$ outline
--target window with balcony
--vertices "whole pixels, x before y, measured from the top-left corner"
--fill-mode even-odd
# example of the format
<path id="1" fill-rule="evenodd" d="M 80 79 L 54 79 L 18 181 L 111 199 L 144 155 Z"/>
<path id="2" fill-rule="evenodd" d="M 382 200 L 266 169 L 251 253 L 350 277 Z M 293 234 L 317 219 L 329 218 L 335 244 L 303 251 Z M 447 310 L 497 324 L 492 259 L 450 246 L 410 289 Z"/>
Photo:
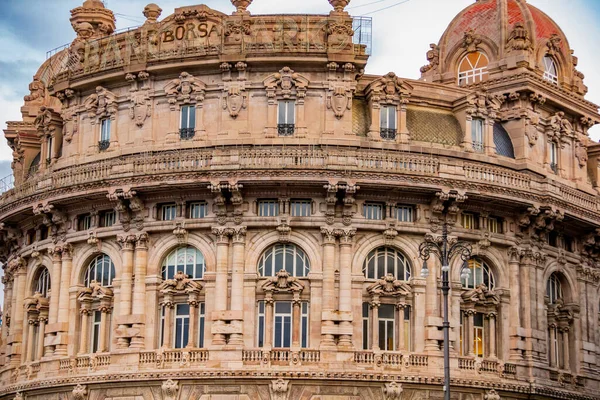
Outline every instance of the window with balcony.
<path id="1" fill-rule="evenodd" d="M 292 136 L 295 131 L 295 108 L 296 104 L 295 100 L 280 100 L 278 103 L 278 136 Z"/>
<path id="2" fill-rule="evenodd" d="M 113 226 L 116 222 L 116 212 L 113 210 L 107 210 L 99 213 L 100 228 L 101 227 L 109 227 Z"/>
<path id="3" fill-rule="evenodd" d="M 173 250 L 165 257 L 162 264 L 161 275 L 163 280 L 173 279 L 178 272 L 182 272 L 190 279 L 202 279 L 206 268 L 204 256 L 197 248 L 190 246 L 185 247 L 181 247 Z"/>
<path id="4" fill-rule="evenodd" d="M 562 299 L 562 290 L 561 283 L 559 277 L 557 273 L 553 273 L 550 277 L 547 282 L 546 294 L 548 298 L 550 304 L 556 304 L 557 300 Z"/>
<path id="5" fill-rule="evenodd" d="M 308 199 L 293 199 L 290 203 L 290 213 L 292 217 L 306 217 L 311 216 L 312 212 L 312 200 Z"/>
<path id="6" fill-rule="evenodd" d="M 382 279 L 390 273 L 396 280 L 407 281 L 411 278 L 411 267 L 409 262 L 405 256 L 399 251 L 390 247 L 379 247 L 370 252 L 364 262 L 363 267 L 363 272 L 366 279 Z"/>
<path id="7" fill-rule="evenodd" d="M 192 219 L 201 219 L 206 217 L 208 213 L 208 205 L 207 203 L 202 201 L 203 202 L 195 202 L 189 203 L 188 210 L 189 208 L 189 218 Z"/>
<path id="8" fill-rule="evenodd" d="M 275 199 L 266 199 L 262 200 L 259 200 L 257 205 L 258 207 L 258 215 L 264 217 L 274 217 L 279 215 L 280 208 L 279 205 L 279 200 Z"/>
<path id="9" fill-rule="evenodd" d="M 396 138 L 397 130 L 397 123 L 396 119 L 397 115 L 397 109 L 395 105 L 383 105 L 380 109 L 380 134 L 382 139 L 392 140 Z"/>
<path id="10" fill-rule="evenodd" d="M 558 145 L 556 142 L 552 141 L 550 144 L 549 153 L 550 157 L 550 167 L 552 171 L 556 174 L 558 173 Z"/>
<path id="11" fill-rule="evenodd" d="M 90 352 L 95 353 L 99 351 L 101 332 L 102 313 L 98 310 L 93 311 L 93 317 L 91 320 L 91 325 L 92 325 L 91 329 Z"/>
<path id="12" fill-rule="evenodd" d="M 571 361 L 571 346 L 574 338 L 573 319 L 574 309 L 570 303 L 571 300 L 568 283 L 563 275 L 558 272 L 553 272 L 548 279 L 546 284 L 547 316 L 547 328 L 548 356 L 549 366 L 553 368 L 565 370 L 570 370 L 572 366 Z"/>
<path id="13" fill-rule="evenodd" d="M 548 81 L 554 84 L 558 85 L 558 70 L 555 59 L 547 54 L 543 59 L 544 74 L 543 75 L 544 80 Z"/>
<path id="14" fill-rule="evenodd" d="M 384 213 L 385 207 L 384 203 L 379 203 L 365 202 L 363 206 L 363 213 L 366 219 L 375 220 L 380 220 L 384 219 L 385 215 Z"/>
<path id="15" fill-rule="evenodd" d="M 460 322 L 460 354 L 466 356 L 487 357 L 486 350 L 489 346 L 489 343 L 486 343 L 485 318 L 484 314 L 472 310 L 468 311 L 461 311 Z M 466 328 L 470 326 L 470 329 Z"/>
<path id="16" fill-rule="evenodd" d="M 479 152 L 484 152 L 484 120 L 479 118 L 474 118 L 471 122 L 471 132 L 472 146 L 474 151 Z"/>
<path id="17" fill-rule="evenodd" d="M 502 221 L 500 218 L 494 217 L 488 217 L 487 220 L 487 227 L 489 232 L 492 233 L 502 233 Z"/>
<path id="18" fill-rule="evenodd" d="M 100 139 L 98 144 L 100 152 L 101 151 L 108 149 L 110 145 L 111 135 L 111 118 L 103 118 L 100 122 Z"/>
<path id="19" fill-rule="evenodd" d="M 183 140 L 187 140 L 192 139 L 195 135 L 195 127 L 196 107 L 193 105 L 185 105 L 181 107 L 180 118 L 180 138 Z"/>
<path id="20" fill-rule="evenodd" d="M 377 346 L 380 350 L 389 351 L 409 350 L 411 347 L 411 336 L 410 319 L 411 311 L 410 306 L 397 307 L 397 304 L 382 304 L 375 307 L 371 304 L 366 302 L 362 306 L 362 347 L 365 351 Z M 376 334 L 378 341 L 377 343 L 372 343 L 372 334 Z M 377 332 L 373 333 L 371 328 L 374 322 Z M 374 307 L 377 308 L 376 315 L 377 321 L 373 321 L 375 313 Z"/>
<path id="21" fill-rule="evenodd" d="M 488 75 L 488 66 L 489 62 L 488 58 L 484 53 L 476 51 L 465 56 L 459 64 L 458 75 L 458 81 L 459 85 L 468 85 L 478 83 L 486 79 Z"/>
<path id="22" fill-rule="evenodd" d="M 395 219 L 401 222 L 413 222 L 414 220 L 414 211 L 412 206 L 400 205 L 398 205 L 394 207 L 393 211 Z"/>
<path id="23" fill-rule="evenodd" d="M 92 226 L 92 216 L 89 214 L 85 214 L 87 215 L 82 215 L 78 217 L 78 230 L 82 231 L 87 230 L 89 230 Z"/>
<path id="24" fill-rule="evenodd" d="M 173 203 L 169 203 L 171 204 L 164 204 L 159 206 L 159 215 L 160 219 L 164 221 L 168 221 L 176 219 L 177 215 L 177 205 Z"/>

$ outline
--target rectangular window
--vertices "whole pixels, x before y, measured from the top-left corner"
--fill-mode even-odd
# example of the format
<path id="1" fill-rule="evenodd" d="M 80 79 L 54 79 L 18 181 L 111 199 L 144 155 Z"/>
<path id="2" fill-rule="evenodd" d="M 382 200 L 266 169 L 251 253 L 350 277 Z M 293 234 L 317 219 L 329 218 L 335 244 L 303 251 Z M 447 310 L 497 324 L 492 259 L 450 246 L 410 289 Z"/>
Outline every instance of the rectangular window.
<path id="1" fill-rule="evenodd" d="M 113 210 L 106 210 L 108 211 L 101 212 L 100 215 L 100 226 L 103 227 L 108 227 L 113 226 L 116 222 L 116 212 Z"/>
<path id="2" fill-rule="evenodd" d="M 294 134 L 295 128 L 295 100 L 281 100 L 278 104 L 278 132 L 279 136 L 290 136 Z"/>
<path id="3" fill-rule="evenodd" d="M 484 120 L 476 118 L 471 121 L 471 129 L 472 143 L 473 149 L 477 152 L 483 152 L 484 148 L 483 139 L 484 124 Z"/>
<path id="4" fill-rule="evenodd" d="M 411 310 L 410 306 L 406 306 L 404 309 L 403 317 L 404 321 L 403 320 L 404 326 L 404 341 L 405 349 L 409 351 L 412 347 L 412 341 L 410 325 L 410 320 Z"/>
<path id="5" fill-rule="evenodd" d="M 476 219 L 474 214 L 468 213 L 462 213 L 461 218 L 463 228 L 468 229 L 476 229 Z"/>
<path id="6" fill-rule="evenodd" d="M 464 356 L 466 352 L 464 340 L 464 324 L 465 316 L 464 311 L 460 310 L 460 321 L 459 342 L 459 354 L 460 356 Z"/>
<path id="7" fill-rule="evenodd" d="M 392 105 L 385 105 L 380 107 L 380 132 L 381 138 L 386 139 L 396 139 L 397 128 L 396 119 L 397 110 L 396 106 Z"/>
<path id="8" fill-rule="evenodd" d="M 47 163 L 49 164 L 51 161 L 53 157 L 53 138 L 51 135 L 48 139 L 47 144 Z"/>
<path id="9" fill-rule="evenodd" d="M 397 205 L 394 209 L 395 218 L 399 221 L 402 222 L 413 222 L 413 207 L 411 206 Z"/>
<path id="10" fill-rule="evenodd" d="M 279 201 L 275 199 L 271 199 L 267 200 L 258 200 L 258 215 L 265 217 L 273 217 L 279 215 Z"/>
<path id="11" fill-rule="evenodd" d="M 257 347 L 264 347 L 265 333 L 265 301 L 258 301 L 258 310 L 257 333 Z"/>
<path id="12" fill-rule="evenodd" d="M 291 346 L 292 328 L 292 302 L 275 302 L 274 323 L 274 339 L 273 343 L 275 348 L 287 348 Z"/>
<path id="13" fill-rule="evenodd" d="M 473 317 L 473 349 L 476 357 L 484 357 L 484 339 L 485 341 L 484 332 L 484 318 L 482 313 L 475 313 Z"/>
<path id="14" fill-rule="evenodd" d="M 180 138 L 184 140 L 190 139 L 194 137 L 195 133 L 195 121 L 196 109 L 194 105 L 187 105 L 181 107 L 180 130 Z"/>
<path id="15" fill-rule="evenodd" d="M 502 233 L 502 222 L 499 218 L 493 217 L 489 217 L 487 223 L 488 221 L 488 231 L 491 233 Z"/>
<path id="16" fill-rule="evenodd" d="M 208 206 L 206 202 L 194 202 L 189 204 L 189 218 L 194 219 L 198 219 L 205 218 L 208 212 Z"/>
<path id="17" fill-rule="evenodd" d="M 365 203 L 363 206 L 364 215 L 366 219 L 375 220 L 382 220 L 384 217 L 384 205 L 380 203 Z"/>
<path id="18" fill-rule="evenodd" d="M 105 118 L 101 120 L 101 124 L 100 141 L 110 141 L 111 119 L 107 118 Z"/>
<path id="19" fill-rule="evenodd" d="M 370 315 L 369 310 L 370 312 L 369 303 L 363 303 L 362 306 L 362 335 L 363 349 L 368 351 L 369 347 L 369 321 Z"/>
<path id="20" fill-rule="evenodd" d="M 199 305 L 199 339 L 198 344 L 199 342 L 199 348 L 204 348 L 204 336 L 206 313 L 205 307 L 205 303 L 201 302 Z"/>
<path id="21" fill-rule="evenodd" d="M 174 333 L 175 342 L 174 344 L 174 348 L 182 348 L 186 347 L 188 343 L 189 329 L 190 308 L 189 304 L 184 303 L 182 304 L 177 304 L 176 309 Z"/>
<path id="22" fill-rule="evenodd" d="M 80 216 L 78 221 L 79 223 L 79 230 L 81 231 L 90 229 L 92 224 L 92 219 L 91 215 L 87 214 L 88 215 L 84 215 Z"/>
<path id="23" fill-rule="evenodd" d="M 165 204 L 160 207 L 160 214 L 161 220 L 166 221 L 175 219 L 177 215 L 177 208 L 176 204 Z"/>
<path id="24" fill-rule="evenodd" d="M 550 145 L 550 167 L 554 173 L 558 173 L 558 147 L 556 142 L 551 142 Z"/>
<path id="25" fill-rule="evenodd" d="M 301 348 L 307 348 L 309 343 L 309 303 L 305 302 L 301 302 L 301 315 L 300 328 Z"/>
<path id="26" fill-rule="evenodd" d="M 99 346 L 101 326 L 101 311 L 94 311 L 93 313 L 91 334 L 92 332 L 91 341 L 91 353 L 95 353 L 98 352 Z"/>
<path id="27" fill-rule="evenodd" d="M 381 350 L 386 351 L 393 351 L 395 348 L 394 338 L 395 334 L 395 306 L 391 304 L 382 304 L 379 308 L 379 318 L 378 322 L 379 326 L 379 346 Z"/>
<path id="28" fill-rule="evenodd" d="M 306 217 L 311 216 L 312 212 L 311 207 L 312 209 L 312 201 L 308 199 L 306 200 L 291 200 L 290 206 L 291 210 L 291 216 L 296 217 Z"/>

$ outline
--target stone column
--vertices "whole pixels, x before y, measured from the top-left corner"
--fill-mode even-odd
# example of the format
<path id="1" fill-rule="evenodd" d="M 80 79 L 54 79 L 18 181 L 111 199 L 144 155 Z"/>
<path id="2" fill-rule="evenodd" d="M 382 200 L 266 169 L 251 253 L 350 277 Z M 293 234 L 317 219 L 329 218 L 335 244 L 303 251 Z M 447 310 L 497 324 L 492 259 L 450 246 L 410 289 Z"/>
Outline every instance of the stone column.
<path id="1" fill-rule="evenodd" d="M 53 265 L 52 270 L 51 281 L 53 292 L 50 299 L 49 310 L 49 324 L 54 324 L 58 322 L 59 297 L 59 293 L 61 282 L 61 273 L 62 261 L 61 259 L 62 249 L 59 245 L 53 249 L 50 249 L 49 252 L 52 256 L 52 263 Z"/>
<path id="2" fill-rule="evenodd" d="M 521 327 L 521 308 L 520 303 L 521 299 L 520 280 L 520 266 L 519 268 L 520 250 L 515 247 L 510 249 L 509 250 L 509 273 L 510 303 L 509 308 L 510 316 L 509 320 L 510 328 L 510 354 L 509 359 L 512 361 L 517 361 L 522 359 L 519 343 L 521 341 L 519 331 Z"/>
<path id="3" fill-rule="evenodd" d="M 484 123 L 484 146 L 486 155 L 495 156 L 496 154 L 496 147 L 493 138 L 493 130 L 495 122 L 493 119 L 486 119 Z"/>
<path id="4" fill-rule="evenodd" d="M 100 307 L 101 314 L 100 329 L 98 351 L 100 353 L 108 351 L 107 341 L 108 337 L 108 333 L 111 309 L 110 307 Z"/>
<path id="5" fill-rule="evenodd" d="M 90 317 L 92 312 L 89 303 L 83 303 L 80 310 L 81 318 L 81 335 L 79 349 L 78 354 L 85 354 L 89 352 L 90 330 L 90 324 L 91 326 Z"/>
<path id="6" fill-rule="evenodd" d="M 301 316 L 301 303 L 299 297 L 299 293 L 295 293 L 294 298 L 292 302 L 293 307 L 292 324 L 292 347 L 297 348 L 301 346 L 300 338 Z"/>
<path id="7" fill-rule="evenodd" d="M 227 310 L 228 287 L 228 266 L 229 244 L 229 237 L 232 232 L 231 228 L 218 227 L 211 230 L 217 236 L 216 265 L 215 290 L 215 311 L 223 311 Z M 213 336 L 212 344 L 217 345 L 226 345 L 225 335 L 221 333 L 214 333 Z M 224 325 L 224 321 L 215 320 L 212 324 L 217 327 Z"/>
<path id="8" fill-rule="evenodd" d="M 330 318 L 335 308 L 335 242 L 336 240 L 333 228 L 327 227 L 321 227 L 321 233 L 323 237 L 323 284 L 322 309 L 323 311 L 322 332 L 328 332 L 322 334 L 322 340 L 321 345 L 325 347 L 335 347 L 334 338 L 330 330 L 334 328 L 334 323 Z"/>
<path id="9" fill-rule="evenodd" d="M 60 356 L 66 356 L 68 352 L 67 347 L 67 332 L 69 321 L 69 299 L 70 281 L 72 266 L 72 258 L 73 250 L 71 244 L 66 244 L 62 246 L 62 266 L 60 286 L 58 310 L 58 322 L 60 325 L 59 335 L 60 339 L 57 343 L 55 350 L 55 355 Z"/>
<path id="10" fill-rule="evenodd" d="M 550 349 L 550 366 L 555 368 L 558 367 L 557 362 L 557 356 L 556 352 L 557 348 L 555 344 L 557 339 L 556 334 L 556 325 L 552 323 L 549 327 L 550 331 L 549 330 L 550 336 L 550 341 L 549 345 Z"/>
<path id="11" fill-rule="evenodd" d="M 273 345 L 273 329 L 274 307 L 274 301 L 272 297 L 272 293 L 268 291 L 265 301 L 265 329 L 264 348 L 271 349 Z"/>
<path id="12" fill-rule="evenodd" d="M 5 275 L 2 279 L 5 288 L 4 295 L 4 321 L 8 317 L 10 317 L 10 313 L 13 311 L 12 306 L 12 300 L 13 296 L 12 293 L 13 283 L 14 283 L 12 274 L 5 272 Z M 3 323 L 1 329 L 2 327 L 2 343 L 6 343 L 6 341 L 8 334 L 8 327 L 6 323 Z"/>
<path id="13" fill-rule="evenodd" d="M 352 259 L 353 239 L 356 233 L 356 228 L 341 229 L 340 236 L 340 273 L 339 296 L 339 310 L 342 317 L 340 324 L 340 329 L 341 333 L 339 341 L 339 346 L 352 347 L 352 268 Z"/>
<path id="14" fill-rule="evenodd" d="M 38 333 L 36 348 L 37 347 L 36 355 L 37 353 L 37 358 L 40 359 L 45 355 L 44 352 L 44 335 L 45 329 L 48 319 L 47 317 L 41 316 L 38 319 L 39 328 Z"/>
<path id="15" fill-rule="evenodd" d="M 172 337 L 174 318 L 174 309 L 175 305 L 171 299 L 164 299 L 162 305 L 164 308 L 164 325 L 162 342 L 162 347 L 169 349 L 173 347 L 172 341 Z"/>
<path id="16" fill-rule="evenodd" d="M 28 322 L 27 344 L 26 349 L 26 356 L 25 361 L 28 362 L 33 361 L 33 353 L 34 349 L 37 345 L 34 340 L 35 332 L 35 327 L 38 322 L 34 319 L 29 319 Z"/>
<path id="17" fill-rule="evenodd" d="M 570 370 L 570 364 L 569 343 L 569 327 L 563 327 L 561 330 L 562 335 L 563 355 L 563 369 L 566 370 Z"/>
<path id="18" fill-rule="evenodd" d="M 233 245 L 231 291 L 231 310 L 239 312 L 243 317 L 244 299 L 244 271 L 246 228 L 246 226 L 233 228 L 232 245 Z M 242 345 L 243 343 L 242 333 L 231 333 L 229 343 L 233 345 Z M 235 321 L 232 323 L 240 323 L 244 321 Z M 242 326 L 238 331 L 243 332 Z"/>
<path id="19" fill-rule="evenodd" d="M 122 259 L 122 263 L 120 281 L 120 295 L 119 314 L 122 316 L 130 315 L 131 311 L 132 295 L 132 279 L 134 255 L 134 247 L 136 239 L 135 235 L 130 235 L 126 236 L 122 236 L 117 239 L 121 247 Z M 119 338 L 119 344 L 122 345 L 121 340 Z M 125 328 L 124 326 L 120 326 L 120 328 Z"/>
<path id="20" fill-rule="evenodd" d="M 467 351 L 466 352 L 469 357 L 475 356 L 473 344 L 474 345 L 473 325 L 474 327 L 474 310 L 466 310 L 465 313 L 467 316 L 467 320 L 465 325 L 463 328 L 463 340 L 466 340 L 467 348 L 466 346 Z"/>
<path id="21" fill-rule="evenodd" d="M 529 249 L 523 250 L 520 269 L 520 292 L 521 296 L 520 307 L 520 313 L 522 325 L 526 332 L 527 338 L 526 336 L 525 356 L 529 359 L 532 355 L 532 347 L 531 330 L 532 326 L 531 315 L 531 288 L 530 273 L 535 273 L 535 265 L 533 265 L 533 252 Z"/>
<path id="22" fill-rule="evenodd" d="M 426 279 L 427 285 L 426 283 L 425 316 L 426 327 L 425 336 L 425 352 L 441 353 L 438 340 L 439 327 L 442 325 L 442 319 L 440 316 L 440 301 L 441 297 L 438 293 L 438 279 L 440 275 L 438 271 L 440 270 L 437 260 L 433 258 L 428 261 L 429 274 Z"/>
<path id="23" fill-rule="evenodd" d="M 186 347 L 193 348 L 197 347 L 198 329 L 198 319 L 199 301 L 194 298 L 192 299 L 188 299 L 190 317 L 189 319 L 188 338 L 188 342 Z"/>
<path id="24" fill-rule="evenodd" d="M 21 349 L 16 354 L 21 354 L 21 362 L 25 361 L 25 354 L 26 350 L 25 345 L 27 330 L 24 324 L 25 314 L 24 301 L 26 286 L 26 268 L 23 260 L 15 263 L 16 268 L 15 272 L 16 290 L 16 303 L 14 309 L 13 308 L 14 317 L 11 323 L 11 335 L 21 335 Z M 15 343 L 13 345 L 13 355 L 15 355 Z M 19 342 L 19 340 L 15 338 L 15 342 Z M 16 347 L 18 348 L 18 343 Z"/>
<path id="25" fill-rule="evenodd" d="M 371 313 L 372 345 L 372 350 L 375 351 L 380 350 L 379 343 L 379 327 L 378 309 L 380 305 L 379 299 L 377 298 L 370 302 Z"/>
<path id="26" fill-rule="evenodd" d="M 137 329 L 140 333 L 136 336 L 131 338 L 130 347 L 137 348 L 144 348 L 144 323 L 148 323 L 145 318 L 146 294 L 146 280 L 148 249 L 148 234 L 144 232 L 137 236 L 135 246 L 134 269 L 135 273 L 133 293 L 132 315 L 138 316 L 134 322 L 133 327 Z"/>
<path id="27" fill-rule="evenodd" d="M 424 342 L 425 334 L 424 330 L 425 324 L 425 312 L 426 306 L 425 304 L 426 280 L 418 276 L 412 278 L 413 296 L 413 303 L 414 307 L 411 309 L 412 313 L 414 331 L 413 342 L 414 352 L 420 353 L 424 351 Z"/>
<path id="28" fill-rule="evenodd" d="M 404 315 L 406 304 L 402 303 L 398 303 L 396 306 L 396 319 L 398 324 L 398 328 L 396 331 L 397 336 L 396 341 L 396 351 L 404 351 L 406 346 L 405 341 L 405 330 Z"/>
<path id="29" fill-rule="evenodd" d="M 489 321 L 489 335 L 488 333 L 489 341 L 489 358 L 494 359 L 497 357 L 496 350 L 496 336 L 497 338 L 496 329 L 496 313 L 492 313 L 487 314 Z"/>

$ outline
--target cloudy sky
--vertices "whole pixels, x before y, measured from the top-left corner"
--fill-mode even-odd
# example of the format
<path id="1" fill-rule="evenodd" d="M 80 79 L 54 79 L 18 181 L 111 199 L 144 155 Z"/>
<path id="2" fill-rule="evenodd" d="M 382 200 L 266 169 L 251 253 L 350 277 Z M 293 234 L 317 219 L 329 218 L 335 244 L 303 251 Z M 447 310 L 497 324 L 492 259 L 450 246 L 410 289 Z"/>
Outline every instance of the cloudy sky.
<path id="1" fill-rule="evenodd" d="M 20 109 L 29 84 L 38 67 L 45 59 L 47 51 L 73 40 L 74 34 L 69 22 L 69 10 L 81 4 L 83 0 L 0 0 L 0 65 L 0 128 L 5 128 L 5 120 L 20 120 Z M 437 43 L 442 33 L 455 15 L 475 0 L 351 0 L 348 10 L 353 15 L 367 15 L 373 17 L 373 52 L 366 73 L 383 74 L 393 70 L 399 76 L 418 79 L 420 66 L 426 64 L 425 55 L 430 43 Z M 529 0 L 530 4 L 537 6 L 555 19 L 565 32 L 580 61 L 579 68 L 586 76 L 585 82 L 590 88 L 588 99 L 600 105 L 600 54 L 598 43 L 600 36 L 600 0 Z M 254 14 L 293 13 L 327 13 L 332 9 L 326 0 L 255 0 L 249 10 Z M 114 11 L 117 17 L 117 29 L 139 25 L 145 21 L 141 11 L 150 0 L 106 0 L 108 7 Z M 202 0 L 155 0 L 163 10 L 162 18 L 172 13 L 175 7 L 201 3 Z M 221 11 L 229 13 L 234 10 L 229 0 L 204 0 L 204 4 Z M 0 140 L 0 160 L 11 160 L 11 152 L 2 136 Z M 600 139 L 600 126 L 591 130 L 591 136 L 596 140 Z M 10 164 L 0 162 L 0 178 L 8 174 L 5 167 Z"/>

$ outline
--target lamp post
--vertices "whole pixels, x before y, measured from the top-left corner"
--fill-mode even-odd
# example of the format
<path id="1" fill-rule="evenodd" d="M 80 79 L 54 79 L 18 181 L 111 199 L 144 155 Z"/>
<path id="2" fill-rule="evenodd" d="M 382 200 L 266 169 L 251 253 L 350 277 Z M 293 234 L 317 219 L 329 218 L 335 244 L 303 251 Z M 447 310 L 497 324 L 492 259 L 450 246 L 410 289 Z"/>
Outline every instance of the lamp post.
<path id="1" fill-rule="evenodd" d="M 449 263 L 452 258 L 457 255 L 463 260 L 463 267 L 461 271 L 461 278 L 465 279 L 469 277 L 470 271 L 468 264 L 472 251 L 471 245 L 467 242 L 454 240 L 449 242 L 448 237 L 448 231 L 447 216 L 449 203 L 446 203 L 442 212 L 443 218 L 442 235 L 440 239 L 436 240 L 429 236 L 419 245 L 419 256 L 423 261 L 423 266 L 421 272 L 421 276 L 425 278 L 429 275 L 429 271 L 427 267 L 427 262 L 432 255 L 436 256 L 442 264 L 442 279 L 443 307 L 443 335 L 444 377 L 444 400 L 450 400 L 450 377 L 449 354 L 449 330 L 450 326 L 448 316 L 449 273 L 450 269 Z"/>

